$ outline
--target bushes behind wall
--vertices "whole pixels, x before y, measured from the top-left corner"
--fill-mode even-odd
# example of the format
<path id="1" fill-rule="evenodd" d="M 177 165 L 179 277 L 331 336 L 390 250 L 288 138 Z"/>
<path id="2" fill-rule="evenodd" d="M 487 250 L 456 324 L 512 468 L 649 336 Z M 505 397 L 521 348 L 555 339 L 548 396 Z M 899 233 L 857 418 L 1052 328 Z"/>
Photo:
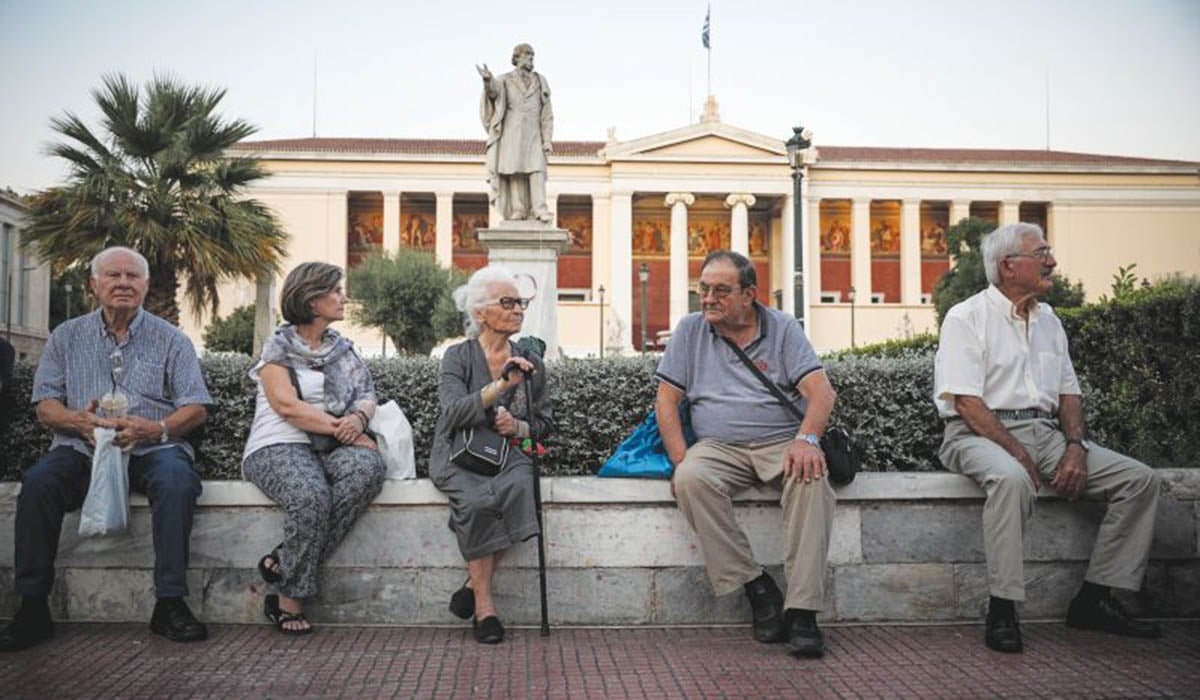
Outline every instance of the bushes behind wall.
<path id="1" fill-rule="evenodd" d="M 1117 299 L 1059 313 L 1070 337 L 1073 361 L 1086 386 L 1085 401 L 1093 438 L 1157 467 L 1194 467 L 1200 448 L 1200 282 L 1171 280 Z M 942 428 L 931 400 L 935 343 L 925 337 L 912 342 L 886 344 L 871 352 L 846 353 L 825 360 L 839 398 L 833 422 L 849 428 L 863 450 L 866 469 L 883 471 L 940 470 L 936 455 Z M 565 360 L 549 364 L 556 430 L 547 441 L 549 455 L 543 462 L 553 475 L 592 474 L 652 406 L 654 360 L 635 357 L 598 360 Z M 204 373 L 216 403 L 207 425 L 194 441 L 198 451 L 197 469 L 208 479 L 239 478 L 241 453 L 254 411 L 254 386 L 247 373 L 253 362 L 247 355 L 214 352 L 201 359 Z M 403 357 L 368 361 L 381 398 L 396 400 L 413 424 L 418 470 L 424 476 L 437 412 L 438 362 L 427 358 Z M 7 431 L 0 427 L 0 479 L 14 480 L 47 449 L 50 435 L 38 425 L 28 402 L 34 368 L 19 363 L 6 408 L 11 420 Z"/>

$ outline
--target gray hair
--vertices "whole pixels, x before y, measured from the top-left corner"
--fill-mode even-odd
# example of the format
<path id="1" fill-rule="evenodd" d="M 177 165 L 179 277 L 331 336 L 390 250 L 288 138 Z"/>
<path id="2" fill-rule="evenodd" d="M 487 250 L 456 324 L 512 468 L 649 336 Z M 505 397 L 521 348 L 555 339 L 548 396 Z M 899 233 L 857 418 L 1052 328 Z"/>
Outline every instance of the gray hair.
<path id="1" fill-rule="evenodd" d="M 123 246 L 114 246 L 105 249 L 92 258 L 90 265 L 91 273 L 91 278 L 98 278 L 100 274 L 100 268 L 107 260 L 115 255 L 122 253 L 127 254 L 134 258 L 138 263 L 144 277 L 149 278 L 149 267 L 147 259 L 141 254 L 131 248 Z"/>
<path id="2" fill-rule="evenodd" d="M 466 284 L 455 289 L 453 293 L 453 298 L 457 309 L 463 313 L 465 334 L 469 337 L 478 337 L 480 330 L 474 314 L 493 301 L 491 289 L 493 285 L 505 283 L 517 286 L 517 277 L 505 267 L 496 265 L 489 265 L 478 270 L 471 275 Z"/>
<path id="3" fill-rule="evenodd" d="M 717 250 L 708 254 L 703 261 L 700 268 L 701 272 L 712 262 L 725 261 L 736 267 L 739 287 L 745 288 L 757 285 L 757 277 L 756 270 L 753 264 L 746 256 L 731 250 Z"/>
<path id="4" fill-rule="evenodd" d="M 981 244 L 985 272 L 990 285 L 999 285 L 1002 280 L 1000 273 L 1000 263 L 1008 256 L 1022 252 L 1022 243 L 1025 238 L 1036 237 L 1044 240 L 1045 236 L 1042 228 L 1036 224 L 1028 223 L 1016 223 L 1001 227 L 983 237 Z"/>
<path id="5" fill-rule="evenodd" d="M 316 318 L 310 304 L 313 300 L 335 290 L 343 278 L 343 271 L 337 266 L 322 262 L 305 262 L 293 269 L 286 277 L 281 290 L 280 299 L 281 312 L 286 322 L 297 325 L 310 323 Z"/>

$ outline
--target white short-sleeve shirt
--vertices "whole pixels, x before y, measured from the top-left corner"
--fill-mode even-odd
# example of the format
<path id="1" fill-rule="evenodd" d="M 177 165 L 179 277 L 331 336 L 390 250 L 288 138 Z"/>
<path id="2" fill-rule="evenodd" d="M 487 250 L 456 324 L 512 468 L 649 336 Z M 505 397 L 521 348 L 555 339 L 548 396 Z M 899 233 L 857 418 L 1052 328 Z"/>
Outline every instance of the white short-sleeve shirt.
<path id="1" fill-rule="evenodd" d="M 1066 335 L 1061 323 L 1049 305 L 1040 302 L 1030 310 L 1027 320 L 1018 316 L 1011 301 L 995 285 L 954 306 L 943 321 L 935 364 L 934 399 L 941 417 L 957 416 L 954 406 L 955 395 L 979 396 L 990 409 L 1020 410 L 1034 408 L 1053 413 L 1057 412 L 1060 395 L 1079 395 L 1081 391 L 1069 354 Z"/>

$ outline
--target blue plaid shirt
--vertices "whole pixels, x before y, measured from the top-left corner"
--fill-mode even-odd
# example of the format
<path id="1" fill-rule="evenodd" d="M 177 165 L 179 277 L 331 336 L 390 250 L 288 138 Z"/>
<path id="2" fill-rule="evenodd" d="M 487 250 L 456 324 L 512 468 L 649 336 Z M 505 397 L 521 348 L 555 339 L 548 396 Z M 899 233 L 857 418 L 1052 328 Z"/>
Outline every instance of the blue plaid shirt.
<path id="1" fill-rule="evenodd" d="M 72 410 L 82 410 L 94 399 L 98 399 L 114 388 L 113 353 L 119 348 L 123 370 L 119 386 L 129 401 L 129 414 L 159 421 L 186 405 L 211 405 L 213 401 L 205 385 L 196 353 L 189 339 L 175 326 L 143 309 L 134 318 L 125 341 L 121 344 L 108 329 L 99 310 L 64 322 L 55 329 L 44 348 L 34 379 L 32 402 L 56 399 Z M 92 448 L 78 435 L 55 431 L 51 449 L 66 445 L 90 457 Z M 187 440 L 173 439 L 167 443 L 139 444 L 131 453 L 141 455 L 170 445 L 179 445 L 195 458 Z"/>

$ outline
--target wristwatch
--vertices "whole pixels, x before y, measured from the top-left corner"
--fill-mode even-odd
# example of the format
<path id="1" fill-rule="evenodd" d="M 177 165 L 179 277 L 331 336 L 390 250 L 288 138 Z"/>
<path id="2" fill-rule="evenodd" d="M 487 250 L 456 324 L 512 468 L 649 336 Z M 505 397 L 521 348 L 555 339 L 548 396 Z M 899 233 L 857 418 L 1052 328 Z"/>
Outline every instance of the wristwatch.
<path id="1" fill-rule="evenodd" d="M 1067 445 L 1076 444 L 1080 446 L 1086 454 L 1092 448 L 1092 444 L 1089 440 L 1081 438 L 1067 438 L 1066 443 Z"/>
<path id="2" fill-rule="evenodd" d="M 169 435 L 168 428 L 167 424 L 165 420 L 160 420 L 159 423 L 161 427 L 161 431 L 159 440 L 160 444 L 166 444 L 169 440 Z"/>
<path id="3" fill-rule="evenodd" d="M 816 447 L 820 448 L 820 439 L 817 435 L 809 433 L 797 433 L 794 439 L 804 441 Z"/>

